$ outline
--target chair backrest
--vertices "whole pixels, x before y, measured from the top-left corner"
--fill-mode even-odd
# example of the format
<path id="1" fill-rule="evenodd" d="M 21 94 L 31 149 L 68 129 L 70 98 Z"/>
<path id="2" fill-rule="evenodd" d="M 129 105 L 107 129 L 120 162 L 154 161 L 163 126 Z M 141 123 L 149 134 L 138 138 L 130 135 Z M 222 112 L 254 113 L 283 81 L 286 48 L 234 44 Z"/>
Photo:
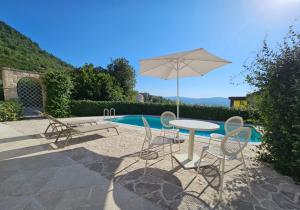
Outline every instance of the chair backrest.
<path id="1" fill-rule="evenodd" d="M 224 127 L 225 133 L 226 134 L 230 133 L 231 132 L 236 129 L 240 128 L 244 126 L 243 118 L 238 116 L 233 116 L 226 120 Z"/>
<path id="2" fill-rule="evenodd" d="M 223 139 L 221 143 L 221 147 L 222 153 L 228 156 L 235 156 L 239 153 L 245 148 L 248 143 L 251 136 L 251 128 L 247 127 L 243 127 L 235 130 L 234 130 L 226 135 Z"/>
<path id="3" fill-rule="evenodd" d="M 161 123 L 163 126 L 164 127 L 169 128 L 174 127 L 168 123 L 172 120 L 176 120 L 176 116 L 173 112 L 167 111 L 165 113 L 164 111 L 161 115 L 160 119 Z"/>
<path id="4" fill-rule="evenodd" d="M 151 129 L 147 120 L 142 116 L 143 123 L 145 128 L 146 136 L 147 140 L 150 141 L 152 140 L 152 134 Z"/>
<path id="5" fill-rule="evenodd" d="M 50 115 L 46 113 L 42 113 L 44 117 L 46 117 L 51 123 L 51 121 L 61 125 L 64 126 L 69 129 L 74 130 L 73 128 L 65 123 L 62 122 Z"/>

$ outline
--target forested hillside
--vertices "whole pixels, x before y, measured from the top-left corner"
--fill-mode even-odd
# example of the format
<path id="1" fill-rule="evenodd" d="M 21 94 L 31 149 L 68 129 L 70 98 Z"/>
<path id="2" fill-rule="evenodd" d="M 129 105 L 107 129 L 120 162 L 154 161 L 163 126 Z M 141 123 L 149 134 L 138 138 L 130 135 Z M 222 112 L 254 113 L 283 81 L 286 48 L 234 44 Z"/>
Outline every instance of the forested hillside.
<path id="1" fill-rule="evenodd" d="M 8 25 L 1 21 L 0 22 L 0 67 L 9 67 L 24 70 L 43 72 L 49 69 L 64 70 L 68 70 L 73 69 L 73 67 L 56 57 L 45 51 L 40 48 L 38 44 L 34 42 L 29 38 L 25 36 Z"/>
<path id="2" fill-rule="evenodd" d="M 92 64 L 86 64 L 81 67 L 76 68 L 70 65 L 56 57 L 41 49 L 38 44 L 6 24 L 0 21 L 0 67 L 7 67 L 31 71 L 46 72 L 50 74 L 52 70 L 67 71 L 69 76 L 71 76 L 72 86 L 71 90 L 73 99 L 84 100 L 100 100 L 120 101 L 127 100 L 131 101 L 135 99 L 136 92 L 134 89 L 136 81 L 135 76 L 135 72 L 133 68 L 125 58 L 118 58 L 114 59 L 108 64 L 106 68 L 100 67 L 96 67 Z M 0 100 L 3 100 L 3 93 L 1 75 L 0 76 Z"/>

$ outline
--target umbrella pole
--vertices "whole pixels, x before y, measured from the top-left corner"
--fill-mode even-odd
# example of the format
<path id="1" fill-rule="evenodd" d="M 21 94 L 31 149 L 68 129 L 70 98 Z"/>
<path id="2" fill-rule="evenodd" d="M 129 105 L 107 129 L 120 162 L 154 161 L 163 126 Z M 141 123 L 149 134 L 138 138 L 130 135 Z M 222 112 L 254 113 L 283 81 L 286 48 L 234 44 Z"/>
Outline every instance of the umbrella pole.
<path id="1" fill-rule="evenodd" d="M 177 119 L 179 119 L 179 102 L 180 104 L 179 99 L 179 70 L 178 59 L 177 62 L 177 70 L 176 68 L 177 74 Z"/>

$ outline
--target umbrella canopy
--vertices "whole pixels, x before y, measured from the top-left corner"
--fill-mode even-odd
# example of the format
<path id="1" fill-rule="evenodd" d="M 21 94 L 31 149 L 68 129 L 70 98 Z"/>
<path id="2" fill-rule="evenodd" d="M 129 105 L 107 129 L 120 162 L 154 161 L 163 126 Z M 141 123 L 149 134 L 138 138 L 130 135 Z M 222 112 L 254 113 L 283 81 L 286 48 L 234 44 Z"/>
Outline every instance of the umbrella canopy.
<path id="1" fill-rule="evenodd" d="M 184 77 L 202 76 L 209 72 L 230 62 L 212 54 L 202 48 L 198 49 L 175 53 L 163 56 L 140 60 L 140 68 L 141 75 L 146 76 L 156 77 L 167 80 L 172 79 L 177 79 L 177 118 L 179 118 L 179 78 Z"/>

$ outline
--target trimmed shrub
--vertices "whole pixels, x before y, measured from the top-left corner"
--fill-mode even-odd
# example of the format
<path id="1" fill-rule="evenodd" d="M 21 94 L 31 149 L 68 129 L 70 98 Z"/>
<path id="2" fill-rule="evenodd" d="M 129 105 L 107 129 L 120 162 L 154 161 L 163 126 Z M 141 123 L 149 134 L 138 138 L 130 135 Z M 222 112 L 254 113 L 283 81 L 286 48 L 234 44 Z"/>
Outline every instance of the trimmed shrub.
<path id="1" fill-rule="evenodd" d="M 161 115 L 165 111 L 171 111 L 176 113 L 176 104 L 163 104 L 147 103 L 125 102 L 96 101 L 82 100 L 78 100 L 76 101 L 72 101 L 71 106 L 71 111 L 72 115 L 79 116 L 97 116 L 102 115 L 105 108 L 115 108 L 117 115 L 135 114 L 152 115 Z M 230 117 L 235 115 L 242 116 L 245 120 L 249 120 L 251 116 L 250 112 L 246 110 L 241 110 L 223 107 L 214 107 L 194 105 L 180 105 L 180 117 L 199 119 L 208 120 L 213 120 L 224 121 Z"/>
<path id="2" fill-rule="evenodd" d="M 0 122 L 9 121 L 19 120 L 21 116 L 22 108 L 21 104 L 19 101 L 15 100 L 10 100 L 12 101 L 6 101 L 0 102 Z"/>
<path id="3" fill-rule="evenodd" d="M 47 92 L 47 100 L 46 111 L 55 117 L 68 117 L 70 114 L 70 112 L 71 92 L 73 88 L 73 84 L 70 76 L 67 72 L 61 71 L 48 71 L 43 77 L 43 83 L 45 84 Z"/>
<path id="4" fill-rule="evenodd" d="M 256 107 L 259 113 L 259 121 L 264 129 L 264 134 L 262 139 L 261 150 L 259 154 L 259 159 L 271 163 L 281 174 L 292 176 L 296 181 L 300 183 L 300 32 L 296 31 L 291 27 L 287 36 L 279 46 L 279 49 L 271 49 L 265 41 L 262 49 L 257 55 L 251 64 L 246 67 L 248 71 L 247 82 L 255 88 L 259 96 L 256 103 Z"/>

